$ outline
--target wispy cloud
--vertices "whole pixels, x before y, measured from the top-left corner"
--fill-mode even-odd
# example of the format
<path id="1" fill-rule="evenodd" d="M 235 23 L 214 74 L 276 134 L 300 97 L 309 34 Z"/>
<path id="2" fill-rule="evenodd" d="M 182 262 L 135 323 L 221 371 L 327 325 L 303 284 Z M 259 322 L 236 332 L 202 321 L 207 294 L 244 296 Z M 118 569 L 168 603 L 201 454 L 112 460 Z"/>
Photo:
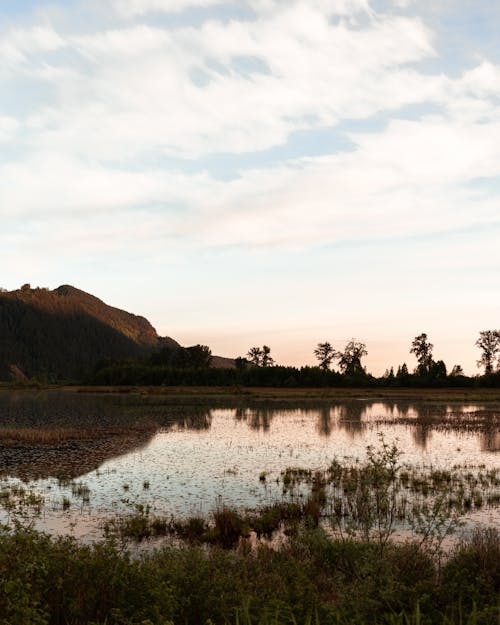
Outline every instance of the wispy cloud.
<path id="1" fill-rule="evenodd" d="M 439 259 L 455 253 L 444 235 L 475 229 L 498 227 L 500 157 L 500 64 L 483 52 L 472 49 L 467 63 L 451 72 L 439 56 L 444 43 L 421 3 L 396 0 L 377 12 L 377 3 L 366 0 L 248 0 L 237 4 L 210 0 L 109 0 L 92 9 L 84 5 L 39 3 L 36 12 L 9 21 L 0 37 L 0 157 L 0 214 L 3 220 L 1 260 L 10 262 L 20 247 L 48 268 L 57 248 L 78 263 L 90 254 L 103 258 L 132 254 L 146 264 L 165 262 L 165 253 L 193 258 L 198 254 L 248 253 L 315 254 L 320 246 L 395 244 L 413 237 L 443 237 L 435 245 Z M 316 150 L 306 138 L 333 132 L 341 139 Z M 490 266 L 500 266 L 500 252 L 487 247 Z M 226 171 L 215 176 L 212 166 L 223 155 Z M 472 237 L 471 249 L 482 252 L 481 234 Z M 443 3 L 439 11 L 453 11 L 452 3 Z M 308 146 L 291 154 L 290 144 Z"/>

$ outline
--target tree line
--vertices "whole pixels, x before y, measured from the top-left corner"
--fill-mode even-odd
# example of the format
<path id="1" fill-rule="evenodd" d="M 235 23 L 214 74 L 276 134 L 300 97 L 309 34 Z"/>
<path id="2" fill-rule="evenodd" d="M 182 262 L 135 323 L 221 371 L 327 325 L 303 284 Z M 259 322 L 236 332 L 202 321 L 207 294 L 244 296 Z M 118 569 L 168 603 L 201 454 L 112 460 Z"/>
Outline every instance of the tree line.
<path id="1" fill-rule="evenodd" d="M 485 371 L 483 375 L 465 376 L 461 365 L 455 364 L 449 372 L 443 360 L 433 358 L 433 346 L 426 333 L 421 333 L 412 340 L 409 351 L 417 359 L 417 365 L 411 373 L 406 363 L 400 364 L 395 371 L 393 366 L 380 377 L 376 377 L 367 372 L 362 360 L 368 353 L 366 344 L 355 339 L 349 340 L 342 350 L 336 350 L 329 341 L 319 342 L 313 352 L 318 362 L 317 366 L 290 367 L 277 364 L 271 354 L 271 348 L 267 345 L 251 347 L 245 356 L 234 359 L 234 367 L 214 367 L 214 358 L 210 348 L 204 344 L 184 348 L 167 346 L 155 352 L 147 358 L 118 361 L 109 359 L 101 361 L 86 379 L 91 384 L 132 385 L 146 384 L 157 385 L 187 385 L 308 387 L 351 386 L 367 386 L 380 387 L 391 386 L 428 387 L 451 386 L 489 386 L 500 387 L 500 330 L 481 331 L 475 345 L 480 349 L 480 357 L 476 363 Z"/>

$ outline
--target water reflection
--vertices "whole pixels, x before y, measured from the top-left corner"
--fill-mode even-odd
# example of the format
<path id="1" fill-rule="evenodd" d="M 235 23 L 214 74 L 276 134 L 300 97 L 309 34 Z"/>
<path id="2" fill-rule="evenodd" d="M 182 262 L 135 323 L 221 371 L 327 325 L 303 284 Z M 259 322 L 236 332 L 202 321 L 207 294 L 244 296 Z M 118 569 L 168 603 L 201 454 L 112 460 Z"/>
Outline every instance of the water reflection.
<path id="1" fill-rule="evenodd" d="M 425 425 L 418 424 L 414 426 L 410 426 L 412 431 L 412 436 L 415 443 L 418 448 L 425 450 L 432 437 L 432 429 Z"/>
<path id="2" fill-rule="evenodd" d="M 468 406 L 456 404 L 351 399 L 347 401 L 267 402 L 228 399 L 204 406 L 195 398 L 186 398 L 180 403 L 175 398 L 133 395 L 93 396 L 74 393 L 0 393 L 0 476 L 25 480 L 38 489 L 51 504 L 45 511 L 47 527 L 61 527 L 60 516 L 65 514 L 66 525 L 79 521 L 80 508 L 73 499 L 69 513 L 61 510 L 62 497 L 73 497 L 70 488 L 64 491 L 55 478 L 62 477 L 81 480 L 91 492 L 89 506 L 97 519 L 127 509 L 123 499 L 151 505 L 156 513 L 180 515 L 210 512 L 219 501 L 239 507 L 253 507 L 267 504 L 282 497 L 281 472 L 288 467 L 320 468 L 329 466 L 333 457 L 364 457 L 367 445 L 378 445 L 379 433 L 383 433 L 387 442 L 397 441 L 405 462 L 445 467 L 457 464 L 497 466 L 500 447 L 500 405 Z M 261 474 L 267 475 L 264 483 L 258 479 Z"/>
<path id="3" fill-rule="evenodd" d="M 150 445 L 159 431 L 170 433 L 181 431 L 196 433 L 213 433 L 215 408 L 197 405 L 195 398 L 182 404 L 163 396 L 119 395 L 90 395 L 67 392 L 22 392 L 0 392 L 0 475 L 18 477 L 25 480 L 62 476 L 76 478 L 98 468 L 105 462 L 140 451 Z M 496 405 L 483 406 L 436 403 L 350 399 L 345 401 L 313 401 L 304 405 L 299 402 L 275 402 L 271 405 L 255 402 L 234 406 L 234 400 L 225 401 L 226 414 L 237 424 L 247 426 L 250 432 L 262 432 L 272 441 L 275 422 L 284 420 L 290 424 L 289 444 L 294 445 L 309 437 L 308 444 L 320 446 L 344 435 L 356 445 L 370 440 L 371 432 L 383 431 L 390 434 L 400 427 L 409 435 L 407 445 L 423 452 L 432 449 L 434 433 L 443 431 L 473 435 L 483 453 L 500 452 L 500 407 Z M 314 424 L 314 436 L 308 430 L 309 424 Z M 239 429 L 242 440 L 247 436 Z"/>
<path id="4" fill-rule="evenodd" d="M 278 412 L 268 408 L 250 408 L 252 409 L 239 408 L 235 409 L 235 419 L 240 422 L 246 422 L 251 429 L 258 430 L 268 431 L 270 427 L 273 417 Z"/>
<path id="5" fill-rule="evenodd" d="M 0 476 L 16 477 L 26 481 L 51 477 L 73 479 L 92 471 L 113 458 L 139 451 L 149 444 L 158 431 L 176 428 L 191 430 L 209 430 L 211 426 L 211 412 L 208 408 L 175 406 L 139 396 L 101 395 L 88 395 L 66 392 L 15 392 L 0 393 Z"/>
<path id="6" fill-rule="evenodd" d="M 332 431 L 332 411 L 331 407 L 321 407 L 319 410 L 317 429 L 321 436 L 329 437 Z"/>
<path id="7" fill-rule="evenodd" d="M 198 431 L 205 430 L 210 430 L 212 423 L 212 411 L 208 409 L 194 407 L 189 409 L 189 414 L 179 414 L 175 416 L 171 415 L 168 424 L 164 430 L 174 426 L 182 429 Z"/>
<path id="8" fill-rule="evenodd" d="M 500 452 L 500 432 L 496 430 L 490 430 L 481 435 L 481 450 L 487 452 Z"/>
<path id="9" fill-rule="evenodd" d="M 24 481 L 43 479 L 53 477 L 60 479 L 75 479 L 98 468 L 105 462 L 122 455 L 140 451 L 152 440 L 156 430 L 132 428 L 127 431 L 108 429 L 98 432 L 93 439 L 85 438 L 76 440 L 62 441 L 56 444 L 30 444 L 0 445 L 0 476 L 6 476 L 18 478 Z"/>

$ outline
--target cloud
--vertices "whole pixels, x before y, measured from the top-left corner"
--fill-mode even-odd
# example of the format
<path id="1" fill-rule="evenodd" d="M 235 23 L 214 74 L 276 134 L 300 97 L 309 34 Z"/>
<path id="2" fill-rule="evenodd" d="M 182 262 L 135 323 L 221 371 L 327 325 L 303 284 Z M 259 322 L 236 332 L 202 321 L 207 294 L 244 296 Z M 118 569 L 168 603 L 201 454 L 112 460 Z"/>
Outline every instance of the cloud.
<path id="1" fill-rule="evenodd" d="M 114 0 L 72 3 L 38 2 L 36 12 L 13 16 L 0 38 L 0 214 L 2 220 L 0 260 L 9 270 L 9 288 L 28 281 L 52 285 L 72 281 L 98 294 L 121 293 L 122 306 L 150 315 L 165 334 L 185 325 L 194 339 L 206 342 L 208 327 L 221 337 L 232 326 L 244 349 L 253 342 L 242 326 L 280 346 L 265 330 L 274 327 L 285 352 L 301 333 L 303 345 L 291 359 L 304 363 L 317 339 L 355 335 L 367 341 L 390 333 L 404 337 L 403 358 L 408 355 L 407 341 L 421 326 L 435 336 L 452 331 L 462 337 L 495 323 L 499 310 L 491 291 L 500 267 L 498 197 L 500 174 L 500 66 L 492 55 L 476 54 L 483 8 L 474 6 L 474 32 L 467 36 L 471 18 L 459 22 L 460 50 L 451 70 L 442 52 L 454 49 L 454 3 L 372 2 L 365 0 L 246 0 L 230 3 L 213 0 Z M 231 306 L 221 307 L 231 285 Z M 200 322 L 199 309 L 215 311 Z M 384 356 L 383 370 L 394 356 Z"/>
<path id="2" fill-rule="evenodd" d="M 12 142 L 14 138 L 17 129 L 19 125 L 18 121 L 14 118 L 9 116 L 4 116 L 0 115 L 0 142 Z"/>
<path id="3" fill-rule="evenodd" d="M 189 8 L 198 7 L 206 7 L 221 4 L 224 0 L 112 0 L 111 4 L 114 10 L 120 15 L 127 18 L 132 18 L 154 12 L 177 13 L 181 12 Z"/>
<path id="4" fill-rule="evenodd" d="M 195 26 L 172 27 L 134 23 L 81 33 L 55 32 L 50 26 L 10 31 L 10 60 L 23 58 L 23 77 L 50 86 L 50 97 L 40 101 L 37 112 L 18 119 L 9 115 L 0 116 L 0 141 L 13 148 L 22 145 L 21 156 L 0 166 L 0 209 L 3 215 L 69 215 L 100 214 L 149 215 L 159 236 L 177 236 L 196 245 L 303 246 L 462 228 L 479 221 L 495 221 L 491 200 L 466 187 L 477 178 L 499 176 L 500 151 L 491 138 L 500 131 L 499 105 L 500 68 L 485 59 L 456 78 L 419 71 L 418 62 L 435 57 L 434 35 L 419 17 L 375 13 L 363 0 L 305 1 L 252 0 L 255 19 L 223 21 L 212 17 Z M 384 114 L 385 122 L 376 130 L 346 133 L 353 146 L 349 152 L 295 159 L 283 157 L 281 164 L 243 169 L 230 181 L 215 179 L 207 173 L 190 173 L 186 162 L 220 153 L 243 154 L 267 150 L 282 145 L 299 132 L 342 125 L 347 120 L 366 120 Z M 398 119 L 401 108 L 420 104 L 434 107 L 433 112 L 412 120 Z M 180 10 L 185 3 L 140 2 L 141 10 Z M 332 15 L 352 17 L 362 13 L 367 17 L 356 25 L 331 19 Z M 139 4 L 121 2 L 121 9 L 137 16 Z M 200 84 L 193 80 L 194 70 L 206 78 Z M 58 51 L 57 59 L 42 53 Z M 253 58 L 252 71 L 244 69 Z"/>
<path id="5" fill-rule="evenodd" d="M 333 24 L 320 3 L 296 2 L 274 3 L 276 10 L 260 15 L 254 20 L 223 22 L 211 19 L 200 26 L 170 29 L 143 25 L 136 25 L 84 35 L 63 34 L 69 59 L 80 58 L 77 63 L 60 58 L 57 63 L 36 61 L 29 69 L 32 79 L 48 83 L 54 94 L 26 124 L 37 132 L 31 136 L 35 149 L 53 149 L 85 158 L 116 161 L 142 159 L 147 154 L 194 158 L 219 152 L 242 153 L 263 150 L 285 143 L 294 132 L 338 124 L 344 118 L 361 118 L 423 100 L 435 87 L 436 79 L 420 74 L 408 65 L 433 55 L 432 34 L 419 19 L 384 16 L 359 28 L 351 28 L 343 23 Z M 240 66 L 244 59 L 257 59 L 257 69 L 250 73 Z M 200 84 L 193 80 L 193 72 L 197 72 L 206 79 Z"/>
<path id="6" fill-rule="evenodd" d="M 30 57 L 39 53 L 51 52 L 60 48 L 64 45 L 63 39 L 51 26 L 33 26 L 35 27 L 25 29 L 21 28 L 11 28 L 2 33 L 0 41 L 0 72 L 10 66 L 29 61 Z"/>

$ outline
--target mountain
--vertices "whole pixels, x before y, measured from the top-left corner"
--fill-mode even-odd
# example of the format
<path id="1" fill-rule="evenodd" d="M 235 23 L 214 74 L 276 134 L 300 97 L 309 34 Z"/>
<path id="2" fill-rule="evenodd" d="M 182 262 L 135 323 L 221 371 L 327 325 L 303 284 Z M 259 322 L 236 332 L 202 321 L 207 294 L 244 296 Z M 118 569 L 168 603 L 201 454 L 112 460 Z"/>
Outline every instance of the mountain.
<path id="1" fill-rule="evenodd" d="M 13 368 L 29 377 L 43 373 L 51 379 L 66 379 L 80 376 L 104 358 L 123 359 L 144 356 L 161 347 L 179 348 L 179 343 L 168 337 L 159 337 L 151 324 L 144 318 L 107 305 L 96 297 L 69 285 L 63 285 L 51 291 L 43 288 L 32 288 L 27 284 L 17 291 L 0 291 L 0 379 L 10 379 Z"/>

